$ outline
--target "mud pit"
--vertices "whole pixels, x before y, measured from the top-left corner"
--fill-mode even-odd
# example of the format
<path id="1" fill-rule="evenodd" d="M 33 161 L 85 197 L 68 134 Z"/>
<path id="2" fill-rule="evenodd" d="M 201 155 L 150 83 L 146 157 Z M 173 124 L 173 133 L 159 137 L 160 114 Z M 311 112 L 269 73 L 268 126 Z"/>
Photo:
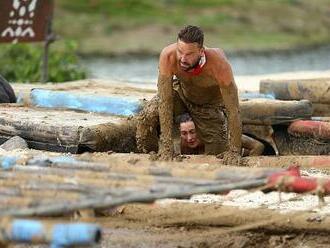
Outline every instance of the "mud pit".
<path id="1" fill-rule="evenodd" d="M 201 195 L 191 199 L 192 203 L 182 203 L 166 204 L 159 202 L 152 205 L 129 205 L 108 211 L 107 216 L 86 220 L 101 224 L 104 231 L 103 239 L 101 245 L 96 247 L 327 247 L 330 242 L 329 233 L 330 224 L 327 215 L 321 216 L 315 213 L 304 212 L 299 219 L 283 218 L 275 225 L 268 220 L 279 217 L 279 211 L 255 208 L 246 210 L 240 210 L 235 207 L 225 207 L 215 202 L 218 195 L 208 196 Z M 252 231 L 245 225 L 266 221 L 268 225 L 256 225 Z M 120 91 L 106 92 L 106 95 L 127 93 L 130 89 L 126 92 Z M 139 92 L 134 90 L 138 97 L 146 96 L 144 91 Z M 155 91 L 151 90 L 147 93 L 149 99 L 154 95 Z M 85 93 L 90 93 L 90 84 L 86 84 Z M 101 154 L 95 154 L 96 157 L 100 155 L 100 160 L 106 159 Z M 81 92 L 81 84 L 76 88 Z M 15 245 L 14 247 L 31 247 Z M 213 163 L 209 166 L 219 166 Z M 104 95 L 104 88 L 100 88 Z M 212 156 L 212 160 L 219 161 Z M 73 85 L 72 92 L 76 90 Z M 256 162 L 250 162 L 256 166 Z M 286 162 L 291 159 L 287 157 Z M 91 156 L 85 154 L 81 156 Z"/>

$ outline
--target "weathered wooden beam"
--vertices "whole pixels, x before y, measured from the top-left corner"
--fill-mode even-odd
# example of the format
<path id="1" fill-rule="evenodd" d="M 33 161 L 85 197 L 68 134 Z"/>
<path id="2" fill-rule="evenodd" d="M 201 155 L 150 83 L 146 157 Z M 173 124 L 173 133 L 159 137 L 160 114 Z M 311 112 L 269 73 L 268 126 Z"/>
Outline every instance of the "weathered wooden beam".
<path id="1" fill-rule="evenodd" d="M 260 93 L 269 94 L 273 94 L 276 99 L 287 100 L 301 100 L 305 99 L 309 100 L 314 103 L 330 103 L 330 78 L 313 78 L 315 79 L 283 80 L 262 80 L 260 83 Z"/>
<path id="2" fill-rule="evenodd" d="M 265 179 L 259 179 L 257 180 L 248 180 L 235 183 L 217 184 L 205 186 L 169 186 L 152 190 L 136 192 L 137 193 L 125 196 L 117 197 L 105 197 L 82 200 L 70 203 L 55 203 L 51 205 L 31 207 L 16 209 L 8 209 L 0 212 L 0 216 L 30 216 L 47 215 L 71 213 L 78 210 L 89 209 L 103 209 L 118 206 L 123 204 L 137 202 L 149 203 L 158 199 L 169 198 L 184 198 L 195 194 L 206 193 L 220 193 L 235 189 L 248 189 L 258 187 L 266 184 L 267 180 Z"/>
<path id="3" fill-rule="evenodd" d="M 243 124 L 263 125 L 272 125 L 290 122 L 297 119 L 309 119 L 312 115 L 312 105 L 309 101 L 305 100 L 297 101 L 285 101 L 266 99 L 252 99 L 240 103 L 241 115 L 241 119 Z"/>
<path id="4" fill-rule="evenodd" d="M 174 162 L 152 161 L 148 159 L 148 156 L 139 154 L 112 154 L 101 157 L 97 157 L 93 163 L 92 153 L 91 156 L 88 156 L 89 161 L 85 161 L 83 156 L 78 156 L 77 159 L 72 158 L 66 161 L 60 157 L 57 159 L 47 159 L 47 163 L 54 161 L 48 165 L 54 168 L 62 168 L 66 170 L 76 170 L 112 173 L 129 173 L 137 175 L 145 175 L 184 178 L 194 178 L 200 180 L 204 179 L 213 180 L 235 179 L 242 178 L 254 178 L 266 176 L 277 171 L 276 169 L 258 168 L 248 168 L 233 166 L 224 166 L 220 164 L 218 159 L 214 156 L 195 156 L 180 162 Z M 42 161 L 27 162 L 27 165 L 40 166 L 45 166 Z M 85 172 L 87 177 L 91 177 L 90 172 Z M 82 174 L 84 172 L 78 172 Z"/>
<path id="5" fill-rule="evenodd" d="M 242 165 L 250 167 L 270 167 L 285 168 L 292 165 L 298 165 L 303 168 L 314 168 L 330 170 L 330 156 L 325 155 L 321 156 L 306 156 L 308 155 L 301 156 L 297 156 L 291 155 L 293 156 L 268 156 L 250 157 L 246 157 L 242 159 Z"/>

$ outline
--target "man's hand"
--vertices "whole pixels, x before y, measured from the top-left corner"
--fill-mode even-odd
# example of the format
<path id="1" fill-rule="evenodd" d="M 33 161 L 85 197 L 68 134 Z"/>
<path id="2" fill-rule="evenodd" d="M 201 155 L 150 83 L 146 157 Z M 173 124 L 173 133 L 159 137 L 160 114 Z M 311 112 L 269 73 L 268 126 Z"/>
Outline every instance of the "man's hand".
<path id="1" fill-rule="evenodd" d="M 226 151 L 218 155 L 217 158 L 219 158 L 223 160 L 223 164 L 237 166 L 241 165 L 240 164 L 241 158 L 241 154 L 237 152 L 228 150 L 230 151 Z"/>
<path id="2" fill-rule="evenodd" d="M 165 142 L 161 140 L 158 155 L 158 159 L 161 160 L 166 160 L 164 161 L 172 160 L 173 158 L 174 151 L 173 146 L 172 140 L 166 140 Z"/>

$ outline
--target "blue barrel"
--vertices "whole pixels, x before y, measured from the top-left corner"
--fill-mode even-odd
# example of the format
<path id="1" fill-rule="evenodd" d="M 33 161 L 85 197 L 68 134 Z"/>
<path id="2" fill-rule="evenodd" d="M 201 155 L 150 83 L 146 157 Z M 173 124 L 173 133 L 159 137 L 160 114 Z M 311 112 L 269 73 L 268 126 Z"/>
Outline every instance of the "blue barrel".
<path id="1" fill-rule="evenodd" d="M 10 226 L 10 229 L 5 232 L 6 236 L 9 242 L 24 243 L 48 243 L 54 248 L 78 246 L 87 246 L 89 247 L 97 243 L 101 240 L 101 229 L 98 225 L 86 223 L 76 223 L 54 224 L 55 225 L 45 224 L 40 221 L 19 219 L 13 221 Z"/>
<path id="2" fill-rule="evenodd" d="M 33 89 L 30 95 L 32 104 L 37 107 L 54 108 L 61 108 L 79 110 L 83 111 L 99 113 L 116 115 L 127 116 L 133 115 L 139 112 L 142 108 L 141 103 L 138 99 L 134 99 L 126 97 L 105 96 L 87 95 L 79 95 L 65 92 L 48 90 L 42 89 Z"/>
<path id="3" fill-rule="evenodd" d="M 260 93 L 256 92 L 244 92 L 239 95 L 239 97 L 241 100 L 248 99 L 275 99 L 275 96 L 274 95 L 269 93 L 267 94 Z"/>

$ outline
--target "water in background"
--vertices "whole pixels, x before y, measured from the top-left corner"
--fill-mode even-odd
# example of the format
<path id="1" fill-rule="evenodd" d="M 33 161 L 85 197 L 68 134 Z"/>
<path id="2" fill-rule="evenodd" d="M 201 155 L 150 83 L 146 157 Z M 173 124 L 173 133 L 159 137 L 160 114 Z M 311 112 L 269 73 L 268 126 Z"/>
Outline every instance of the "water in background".
<path id="1" fill-rule="evenodd" d="M 330 70 L 330 46 L 329 46 L 316 49 L 304 51 L 304 50 L 297 52 L 265 54 L 259 55 L 254 54 L 248 55 L 233 55 L 228 57 L 233 69 L 235 76 L 246 75 L 254 75 L 278 73 L 284 72 L 305 71 L 311 71 Z M 91 78 L 114 79 L 127 82 L 147 84 L 153 84 L 156 82 L 158 70 L 158 58 L 152 57 L 148 58 L 92 58 L 84 59 L 83 63 L 89 71 L 89 77 Z"/>

